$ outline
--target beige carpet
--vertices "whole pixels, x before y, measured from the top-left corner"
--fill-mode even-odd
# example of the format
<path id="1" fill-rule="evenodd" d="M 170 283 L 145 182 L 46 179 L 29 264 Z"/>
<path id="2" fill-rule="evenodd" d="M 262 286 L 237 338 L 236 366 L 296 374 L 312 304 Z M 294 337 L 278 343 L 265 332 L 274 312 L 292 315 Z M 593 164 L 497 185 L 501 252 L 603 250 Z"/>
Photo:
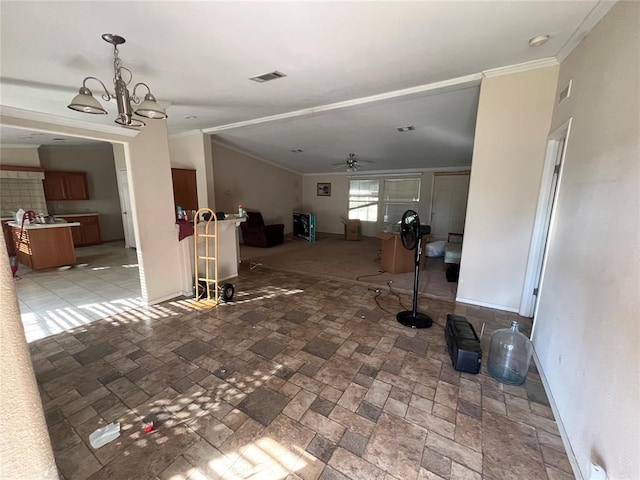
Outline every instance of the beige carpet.
<path id="1" fill-rule="evenodd" d="M 254 268 L 264 267 L 279 270 L 303 273 L 316 276 L 331 277 L 359 281 L 374 287 L 389 290 L 388 282 L 391 281 L 391 287 L 395 292 L 412 293 L 414 273 L 392 274 L 380 271 L 381 240 L 371 237 L 364 237 L 359 241 L 345 241 L 342 235 L 318 234 L 316 242 L 308 242 L 297 238 L 287 237 L 282 245 L 266 249 L 241 245 L 240 250 L 242 262 Z M 419 294 L 450 301 L 455 301 L 457 283 L 446 282 L 444 262 L 442 258 L 428 258 L 421 266 L 419 282 Z"/>

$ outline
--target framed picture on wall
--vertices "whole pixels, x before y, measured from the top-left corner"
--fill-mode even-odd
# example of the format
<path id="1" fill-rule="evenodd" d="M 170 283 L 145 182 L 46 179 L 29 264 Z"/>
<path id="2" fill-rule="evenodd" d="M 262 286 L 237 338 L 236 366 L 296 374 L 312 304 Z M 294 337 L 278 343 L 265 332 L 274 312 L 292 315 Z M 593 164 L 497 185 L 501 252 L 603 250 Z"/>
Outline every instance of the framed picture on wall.
<path id="1" fill-rule="evenodd" d="M 317 196 L 331 196 L 331 183 L 317 183 Z"/>

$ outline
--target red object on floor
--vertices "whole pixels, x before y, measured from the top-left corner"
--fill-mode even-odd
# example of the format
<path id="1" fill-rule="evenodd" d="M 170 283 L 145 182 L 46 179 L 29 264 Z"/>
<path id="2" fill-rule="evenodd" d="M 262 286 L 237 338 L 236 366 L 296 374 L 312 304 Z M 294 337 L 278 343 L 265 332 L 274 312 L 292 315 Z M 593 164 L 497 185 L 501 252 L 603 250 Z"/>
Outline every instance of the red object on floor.
<path id="1" fill-rule="evenodd" d="M 145 433 L 147 433 L 151 432 L 154 428 L 154 422 L 152 421 L 148 422 L 143 424 L 143 429 Z"/>

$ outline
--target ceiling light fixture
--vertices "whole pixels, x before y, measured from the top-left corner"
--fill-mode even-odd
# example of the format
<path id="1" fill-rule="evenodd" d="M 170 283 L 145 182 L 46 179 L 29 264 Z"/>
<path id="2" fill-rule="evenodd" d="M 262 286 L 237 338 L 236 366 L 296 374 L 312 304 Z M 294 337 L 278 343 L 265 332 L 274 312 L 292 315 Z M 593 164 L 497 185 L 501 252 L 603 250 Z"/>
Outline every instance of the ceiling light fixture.
<path id="1" fill-rule="evenodd" d="M 532 47 L 536 47 L 540 46 L 544 44 L 549 40 L 550 36 L 548 35 L 539 35 L 534 37 L 529 40 L 529 46 Z"/>
<path id="2" fill-rule="evenodd" d="M 404 132 L 411 131 L 415 130 L 415 127 L 412 125 L 408 125 L 410 126 L 397 127 L 397 130 L 400 132 Z"/>
<path id="3" fill-rule="evenodd" d="M 291 149 L 290 151 L 293 153 L 303 153 L 303 150 L 298 148 L 299 149 Z"/>
<path id="4" fill-rule="evenodd" d="M 145 126 L 144 122 L 133 117 L 133 113 L 146 118 L 155 119 L 163 119 L 167 118 L 166 112 L 157 102 L 148 85 L 140 82 L 134 85 L 131 96 L 127 88 L 133 77 L 132 71 L 122 66 L 118 54 L 118 45 L 125 43 L 125 39 L 119 35 L 111 34 L 103 34 L 102 39 L 114 46 L 114 78 L 113 78 L 115 94 L 109 92 L 104 83 L 96 77 L 86 77 L 83 81 L 83 85 L 68 107 L 73 110 L 93 114 L 104 114 L 108 113 L 94 97 L 90 89 L 85 86 L 88 80 L 95 80 L 101 84 L 105 93 L 101 95 L 105 101 L 116 100 L 118 111 L 118 116 L 114 122 L 123 126 L 136 128 Z M 136 95 L 136 89 L 140 86 L 144 86 L 148 91 L 142 102 Z M 123 70 L 129 73 L 129 79 L 126 83 L 122 77 Z M 134 113 L 131 102 L 138 106 Z"/>

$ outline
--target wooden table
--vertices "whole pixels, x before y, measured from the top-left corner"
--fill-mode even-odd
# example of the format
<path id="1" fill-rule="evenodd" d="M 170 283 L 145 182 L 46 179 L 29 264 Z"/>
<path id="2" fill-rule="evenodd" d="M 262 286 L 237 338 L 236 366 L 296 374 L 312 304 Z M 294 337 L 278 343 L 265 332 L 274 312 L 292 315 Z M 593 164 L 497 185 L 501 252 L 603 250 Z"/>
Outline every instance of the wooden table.
<path id="1" fill-rule="evenodd" d="M 76 259 L 71 228 L 80 226 L 79 222 L 47 224 L 33 224 L 24 226 L 24 233 L 18 222 L 9 222 L 12 232 L 12 236 L 18 261 L 24 265 L 34 270 L 40 270 L 75 264 Z"/>

